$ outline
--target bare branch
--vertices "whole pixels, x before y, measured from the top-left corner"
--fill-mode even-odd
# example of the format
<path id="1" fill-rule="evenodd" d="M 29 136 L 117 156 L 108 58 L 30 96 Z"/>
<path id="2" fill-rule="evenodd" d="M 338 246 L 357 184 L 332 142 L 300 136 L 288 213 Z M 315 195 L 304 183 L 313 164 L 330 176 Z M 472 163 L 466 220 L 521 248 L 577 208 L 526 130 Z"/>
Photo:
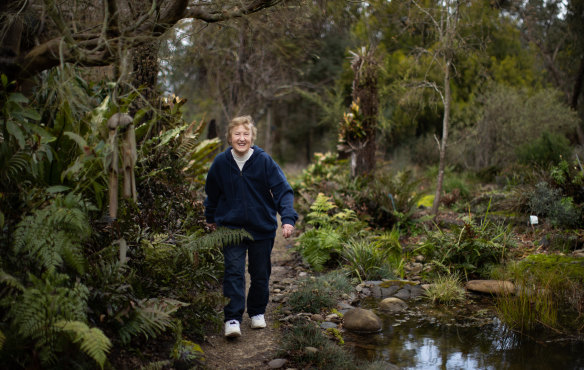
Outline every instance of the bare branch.
<path id="1" fill-rule="evenodd" d="M 246 5 L 240 6 L 235 6 L 228 10 L 222 9 L 215 9 L 212 7 L 205 4 L 198 4 L 191 7 L 188 10 L 185 18 L 195 18 L 210 23 L 218 22 L 240 17 L 257 12 L 276 5 L 286 0 L 253 0 Z"/>

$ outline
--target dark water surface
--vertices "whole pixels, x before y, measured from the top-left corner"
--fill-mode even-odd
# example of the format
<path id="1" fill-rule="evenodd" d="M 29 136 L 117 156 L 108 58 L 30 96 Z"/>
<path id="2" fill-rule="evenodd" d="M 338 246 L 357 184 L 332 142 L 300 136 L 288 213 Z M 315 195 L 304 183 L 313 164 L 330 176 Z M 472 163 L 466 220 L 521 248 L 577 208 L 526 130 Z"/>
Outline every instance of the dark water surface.
<path id="1" fill-rule="evenodd" d="M 407 312 L 385 315 L 375 310 L 378 300 L 366 301 L 361 307 L 373 309 L 383 320 L 382 333 L 362 335 L 345 332 L 344 337 L 347 348 L 352 350 L 359 359 L 371 361 L 379 360 L 393 364 L 405 369 L 576 369 L 584 369 L 584 342 L 564 340 L 562 338 L 536 339 L 520 336 L 508 330 L 494 315 L 492 304 L 488 304 L 483 298 L 468 305 L 459 307 L 441 308 L 425 303 L 411 304 Z"/>

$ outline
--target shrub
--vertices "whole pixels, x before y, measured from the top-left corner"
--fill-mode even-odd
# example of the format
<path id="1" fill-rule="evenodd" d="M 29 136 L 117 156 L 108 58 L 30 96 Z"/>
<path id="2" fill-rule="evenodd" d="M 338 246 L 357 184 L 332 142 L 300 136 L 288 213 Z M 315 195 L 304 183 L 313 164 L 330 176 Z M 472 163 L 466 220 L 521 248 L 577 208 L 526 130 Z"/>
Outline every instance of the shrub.
<path id="1" fill-rule="evenodd" d="M 385 278 L 396 278 L 395 270 L 402 266 L 401 246 L 399 242 L 399 234 L 395 229 L 391 232 L 387 232 L 378 236 L 374 236 L 367 238 L 353 238 L 343 245 L 342 256 L 347 264 L 346 269 L 360 280 L 379 280 Z"/>
<path id="2" fill-rule="evenodd" d="M 346 209 L 342 212 L 332 213 L 336 207 L 329 198 L 320 193 L 311 207 L 311 211 L 307 216 L 307 221 L 313 228 L 306 230 L 298 239 L 299 244 L 297 245 L 296 249 L 311 266 L 314 270 L 319 271 L 323 269 L 325 264 L 339 255 L 342 249 L 342 244 L 348 240 L 351 236 L 362 234 L 365 228 L 365 224 L 358 219 L 354 211 Z"/>
<path id="3" fill-rule="evenodd" d="M 317 313 L 324 309 L 329 309 L 335 306 L 341 294 L 352 292 L 352 286 L 346 276 L 341 271 L 334 271 L 325 275 L 305 279 L 300 282 L 298 290 L 291 293 L 288 302 L 294 312 L 306 312 Z"/>
<path id="4" fill-rule="evenodd" d="M 574 227 L 581 224 L 581 214 L 575 206 L 571 197 L 562 197 L 560 189 L 551 188 L 547 182 L 541 182 L 536 185 L 534 192 L 529 197 L 529 202 L 528 206 L 531 213 L 542 217 L 549 217 L 551 224 L 555 226 L 559 226 Z"/>
<path id="5" fill-rule="evenodd" d="M 482 274 L 492 264 L 501 263 L 509 246 L 512 242 L 511 238 L 512 234 L 509 228 L 500 223 L 496 224 L 487 219 L 488 213 L 478 224 L 470 217 L 465 218 L 463 225 L 453 225 L 450 230 L 444 231 L 440 229 L 433 232 L 427 231 L 426 240 L 418 250 L 430 258 L 433 264 L 448 273 L 461 272 L 467 279 L 469 274 Z"/>
<path id="6" fill-rule="evenodd" d="M 351 355 L 335 344 L 317 327 L 313 324 L 309 322 L 302 322 L 291 329 L 283 335 L 280 355 L 286 356 L 296 367 L 303 368 L 332 369 L 355 369 L 357 368 Z M 313 347 L 319 350 L 315 353 L 310 353 L 304 350 L 307 347 Z"/>
<path id="7" fill-rule="evenodd" d="M 545 166 L 559 163 L 564 158 L 568 157 L 571 152 L 570 142 L 564 135 L 545 131 L 541 135 L 540 137 L 533 141 L 529 141 L 521 145 L 517 150 L 517 157 L 520 163 Z"/>

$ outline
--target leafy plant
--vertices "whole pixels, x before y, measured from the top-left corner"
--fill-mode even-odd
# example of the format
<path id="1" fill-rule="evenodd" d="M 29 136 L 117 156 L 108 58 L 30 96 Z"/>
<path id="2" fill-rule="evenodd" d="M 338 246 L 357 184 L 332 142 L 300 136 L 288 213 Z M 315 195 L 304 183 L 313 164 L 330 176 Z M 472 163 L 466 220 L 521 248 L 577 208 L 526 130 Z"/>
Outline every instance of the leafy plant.
<path id="1" fill-rule="evenodd" d="M 380 280 L 384 278 L 395 278 L 394 267 L 390 258 L 391 251 L 386 249 L 380 248 L 375 243 L 371 243 L 370 239 L 351 239 L 343 245 L 342 256 L 347 264 L 347 268 L 352 274 L 356 275 L 359 280 Z"/>
<path id="2" fill-rule="evenodd" d="M 321 369 L 355 369 L 357 368 L 352 357 L 340 347 L 334 344 L 321 330 L 311 323 L 304 322 L 292 327 L 283 337 L 281 355 L 288 357 L 291 362 L 297 366 L 302 368 L 309 367 L 315 367 Z M 305 350 L 306 347 L 313 347 L 319 350 L 314 353 L 310 353 Z"/>
<path id="3" fill-rule="evenodd" d="M 507 250 L 512 243 L 510 227 L 494 223 L 487 218 L 488 212 L 479 223 L 467 216 L 462 225 L 454 225 L 447 232 L 440 229 L 434 232 L 427 231 L 426 240 L 418 250 L 432 259 L 432 263 L 447 273 L 460 272 L 467 278 L 469 274 L 481 274 L 488 265 L 501 263 L 504 259 Z"/>
<path id="4" fill-rule="evenodd" d="M 352 286 L 347 278 L 342 272 L 334 271 L 321 276 L 304 279 L 299 284 L 298 290 L 291 293 L 288 302 L 294 312 L 304 312 L 319 313 L 322 309 L 331 308 L 336 305 L 338 298 L 344 293 L 348 293 L 352 290 Z"/>
<path id="5" fill-rule="evenodd" d="M 551 188 L 547 182 L 539 182 L 536 186 L 533 192 L 529 197 L 529 213 L 544 217 L 549 217 L 553 226 L 559 226 L 574 227 L 582 223 L 581 214 L 575 206 L 572 197 L 562 197 L 560 189 Z"/>
<path id="6" fill-rule="evenodd" d="M 298 239 L 299 243 L 296 248 L 307 262 L 317 271 L 321 271 L 326 263 L 338 256 L 342 249 L 342 244 L 351 237 L 356 235 L 363 234 L 365 225 L 357 217 L 354 211 L 346 209 L 343 211 L 331 214 L 336 207 L 328 197 L 320 192 L 317 198 L 311 207 L 311 211 L 307 216 L 307 223 L 314 227 L 305 231 Z"/>

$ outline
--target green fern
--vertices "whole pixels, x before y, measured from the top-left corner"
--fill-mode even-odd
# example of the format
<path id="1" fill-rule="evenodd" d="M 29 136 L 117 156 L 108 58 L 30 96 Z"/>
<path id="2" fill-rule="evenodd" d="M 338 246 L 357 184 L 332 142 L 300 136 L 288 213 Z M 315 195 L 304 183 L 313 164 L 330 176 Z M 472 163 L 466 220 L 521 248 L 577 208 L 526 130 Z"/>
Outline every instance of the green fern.
<path id="1" fill-rule="evenodd" d="M 192 263 L 197 253 L 203 250 L 216 249 L 231 245 L 239 244 L 245 239 L 252 239 L 252 236 L 246 231 L 242 229 L 231 229 L 224 227 L 220 227 L 211 233 L 202 235 L 196 234 L 192 234 L 188 236 L 179 237 L 179 243 L 182 253 L 175 258 L 181 258 L 185 257 Z"/>
<path id="2" fill-rule="evenodd" d="M 70 287 L 69 276 L 49 271 L 39 278 L 29 273 L 28 279 L 31 286 L 24 289 L 20 295 L 6 295 L 0 301 L 0 305 L 8 309 L 7 317 L 10 323 L 12 334 L 22 339 L 32 341 L 42 363 L 48 364 L 55 363 L 59 350 L 60 329 L 54 325 L 60 320 L 75 321 L 82 321 L 86 320 L 87 299 L 89 292 L 86 286 L 77 282 Z"/>
<path id="3" fill-rule="evenodd" d="M 328 223 L 330 220 L 329 211 L 333 210 L 336 206 L 329 197 L 325 196 L 323 193 L 319 193 L 316 199 L 310 208 L 311 212 L 307 214 L 308 223 L 315 226 L 319 226 Z"/>
<path id="4" fill-rule="evenodd" d="M 98 328 L 89 328 L 84 322 L 78 321 L 59 321 L 54 324 L 54 327 L 70 334 L 72 338 L 73 343 L 80 343 L 81 350 L 97 362 L 102 369 L 107 358 L 106 356 L 111 346 L 111 342 L 107 336 Z"/>
<path id="5" fill-rule="evenodd" d="M 59 196 L 48 206 L 24 218 L 17 226 L 14 236 L 13 252 L 17 255 L 23 255 L 29 262 L 31 266 L 39 266 L 43 270 L 53 270 L 66 265 L 74 269 L 79 273 L 83 273 L 85 269 L 85 259 L 82 253 L 81 242 L 90 235 L 91 230 L 86 213 L 83 209 L 86 204 L 77 196 L 71 193 L 64 197 Z"/>
<path id="6" fill-rule="evenodd" d="M 147 338 L 153 338 L 174 325 L 171 314 L 180 308 L 188 305 L 186 303 L 171 299 L 160 299 L 152 298 L 140 301 L 135 304 L 134 310 L 129 314 L 130 319 L 124 322 L 124 325 L 120 328 L 119 333 L 121 339 L 123 343 L 129 343 L 133 336 L 142 335 Z M 119 315 L 118 320 L 122 320 L 126 312 L 122 311 Z"/>

